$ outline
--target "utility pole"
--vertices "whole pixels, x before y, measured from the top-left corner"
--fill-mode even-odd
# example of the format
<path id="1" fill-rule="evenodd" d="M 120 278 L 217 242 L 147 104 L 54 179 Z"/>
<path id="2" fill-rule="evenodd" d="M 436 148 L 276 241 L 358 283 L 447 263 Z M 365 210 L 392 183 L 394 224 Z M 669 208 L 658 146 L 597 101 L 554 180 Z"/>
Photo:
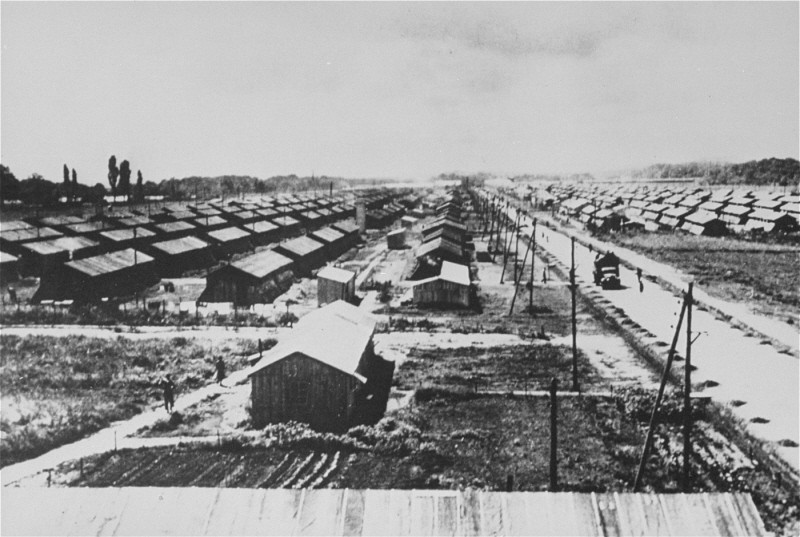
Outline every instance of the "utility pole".
<path id="1" fill-rule="evenodd" d="M 638 492 L 640 487 L 647 459 L 651 445 L 657 418 L 657 414 L 664 392 L 669 373 L 673 360 L 681 327 L 687 307 L 687 302 L 685 298 L 680 312 L 673 339 L 669 351 L 656 400 L 651 415 L 647 434 L 635 480 L 634 487 L 634 492 Z"/>
<path id="2" fill-rule="evenodd" d="M 552 378 L 550 386 L 550 473 L 550 492 L 556 492 L 558 487 L 557 480 L 557 388 L 558 382 L 556 378 Z"/>
<path id="3" fill-rule="evenodd" d="M 516 235 L 514 254 L 514 281 L 517 282 L 518 280 L 517 276 L 518 270 L 518 260 L 519 238 L 519 231 L 520 211 L 521 210 L 517 209 L 517 216 Z"/>
<path id="4" fill-rule="evenodd" d="M 522 268 L 520 269 L 518 277 L 515 277 L 514 284 L 515 284 L 514 293 L 511 303 L 509 313 L 510 317 L 513 313 L 514 306 L 520 283 L 524 273 L 524 267 L 527 260 L 528 254 L 530 250 L 531 245 L 531 241 L 529 241 L 524 255 Z"/>
<path id="5" fill-rule="evenodd" d="M 571 237 L 571 260 L 570 279 L 571 301 L 571 316 L 572 338 L 572 391 L 579 391 L 577 356 L 577 335 L 576 308 L 575 257 L 575 236 Z"/>
<path id="6" fill-rule="evenodd" d="M 693 282 L 688 283 L 688 289 L 685 300 L 686 308 L 686 349 L 684 367 L 685 371 L 684 388 L 684 401 L 683 416 L 684 420 L 683 429 L 683 489 L 685 493 L 690 492 L 691 486 L 691 472 L 690 463 L 692 455 L 691 434 L 692 427 L 691 402 L 691 356 L 692 334 L 692 314 L 693 292 Z"/>
<path id="7" fill-rule="evenodd" d="M 534 271 L 535 260 L 536 240 L 537 219 L 535 217 L 533 220 L 533 229 L 531 237 L 532 244 L 531 261 L 530 281 L 531 285 L 529 292 L 529 311 L 532 316 L 533 309 L 533 290 L 535 278 Z"/>

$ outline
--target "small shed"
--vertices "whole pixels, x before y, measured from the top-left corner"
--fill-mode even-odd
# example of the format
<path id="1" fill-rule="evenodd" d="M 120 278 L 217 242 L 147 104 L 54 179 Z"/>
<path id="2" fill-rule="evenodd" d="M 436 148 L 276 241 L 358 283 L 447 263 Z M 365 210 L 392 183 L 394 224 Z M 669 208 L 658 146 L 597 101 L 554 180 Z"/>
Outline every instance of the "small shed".
<path id="1" fill-rule="evenodd" d="M 403 227 L 400 229 L 392 230 L 386 235 L 388 249 L 402 249 L 405 247 L 406 231 Z"/>
<path id="2" fill-rule="evenodd" d="M 158 236 L 152 231 L 143 227 L 131 227 L 133 228 L 115 229 L 99 232 L 99 239 L 109 245 L 114 249 L 135 248 L 139 248 L 156 240 Z"/>
<path id="3" fill-rule="evenodd" d="M 298 220 L 290 216 L 283 215 L 273 219 L 272 222 L 280 228 L 280 238 L 286 238 L 293 237 L 301 233 L 301 225 Z"/>
<path id="4" fill-rule="evenodd" d="M 271 303 L 277 297 L 289 289 L 293 281 L 293 260 L 272 250 L 266 250 L 245 257 L 223 266 L 207 276 L 207 287 L 200 299 L 207 302 L 232 302 L 237 306 L 248 306 L 261 303 Z"/>
<path id="5" fill-rule="evenodd" d="M 412 216 L 403 216 L 400 220 L 403 227 L 407 229 L 411 229 L 418 221 L 418 219 Z"/>
<path id="6" fill-rule="evenodd" d="M 340 300 L 347 302 L 352 302 L 355 297 L 355 281 L 356 275 L 354 272 L 331 266 L 323 267 L 317 274 L 318 290 L 318 304 L 320 306 Z"/>
<path id="7" fill-rule="evenodd" d="M 468 266 L 449 262 L 443 260 L 439 276 L 429 278 L 416 282 L 413 287 L 413 296 L 414 303 L 448 307 L 449 306 L 470 307 L 470 274 Z"/>
<path id="8" fill-rule="evenodd" d="M 339 300 L 307 315 L 297 324 L 290 336 L 283 339 L 252 367 L 248 375 L 251 381 L 251 413 L 255 427 L 262 427 L 266 424 L 293 421 L 308 423 L 315 430 L 342 432 L 358 424 L 373 423 L 379 420 L 386 408 L 395 364 L 375 355 L 373 340 L 376 322 L 372 316 L 356 307 Z"/>
<path id="9" fill-rule="evenodd" d="M 295 269 L 298 273 L 306 275 L 325 264 L 326 260 L 326 252 L 323 244 L 307 236 L 301 236 L 279 244 L 274 250 L 292 259 L 295 263 Z"/>

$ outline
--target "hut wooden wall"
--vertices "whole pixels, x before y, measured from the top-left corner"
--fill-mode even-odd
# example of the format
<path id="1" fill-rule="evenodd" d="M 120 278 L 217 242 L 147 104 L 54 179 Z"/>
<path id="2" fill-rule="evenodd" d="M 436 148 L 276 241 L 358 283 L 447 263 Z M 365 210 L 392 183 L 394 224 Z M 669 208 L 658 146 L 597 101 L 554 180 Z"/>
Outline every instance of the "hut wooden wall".
<path id="1" fill-rule="evenodd" d="M 355 294 L 355 276 L 347 282 L 341 282 L 320 277 L 318 279 L 318 302 L 319 306 L 334 302 L 338 300 L 351 301 Z"/>
<path id="2" fill-rule="evenodd" d="M 432 303 L 446 305 L 456 305 L 465 307 L 469 307 L 469 286 L 466 286 L 443 280 L 435 280 L 428 282 L 420 283 L 414 286 L 413 291 L 415 303 L 427 304 Z"/>
<path id="3" fill-rule="evenodd" d="M 353 425 L 359 396 L 358 392 L 364 385 L 353 376 L 301 354 L 295 353 L 253 374 L 251 378 L 251 400 L 253 421 L 257 428 L 269 423 L 296 421 L 308 423 L 315 430 L 341 432 Z"/>

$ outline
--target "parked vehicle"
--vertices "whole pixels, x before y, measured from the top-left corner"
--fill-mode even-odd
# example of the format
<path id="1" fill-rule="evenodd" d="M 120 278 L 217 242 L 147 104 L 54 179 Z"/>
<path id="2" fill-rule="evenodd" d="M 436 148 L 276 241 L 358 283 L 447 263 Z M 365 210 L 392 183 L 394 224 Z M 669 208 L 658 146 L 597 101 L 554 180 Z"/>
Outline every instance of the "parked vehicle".
<path id="1" fill-rule="evenodd" d="M 600 286 L 604 289 L 620 289 L 621 285 L 619 271 L 619 258 L 612 252 L 608 252 L 604 254 L 598 254 L 594 262 L 594 268 L 593 275 L 595 284 Z"/>

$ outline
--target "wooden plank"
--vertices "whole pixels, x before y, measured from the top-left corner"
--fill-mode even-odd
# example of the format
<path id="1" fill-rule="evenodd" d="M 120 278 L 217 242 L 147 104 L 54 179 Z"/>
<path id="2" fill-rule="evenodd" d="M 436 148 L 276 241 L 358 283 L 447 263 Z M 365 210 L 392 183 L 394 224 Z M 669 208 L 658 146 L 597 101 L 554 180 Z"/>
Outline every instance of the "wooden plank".
<path id="1" fill-rule="evenodd" d="M 718 535 L 733 536 L 743 536 L 747 535 L 739 523 L 737 514 L 732 509 L 730 505 L 725 502 L 725 496 L 721 494 L 709 494 L 707 493 L 702 495 L 702 500 L 706 507 L 709 514 L 710 520 L 718 529 Z"/>
<path id="2" fill-rule="evenodd" d="M 689 495 L 685 494 L 672 494 L 670 495 L 662 495 L 663 504 L 670 507 L 672 512 L 669 520 L 675 535 L 720 536 L 719 530 L 710 518 L 710 514 L 700 494 Z"/>
<path id="3" fill-rule="evenodd" d="M 430 535 L 434 535 L 435 521 L 436 496 L 434 491 L 415 491 L 410 491 L 411 497 L 409 527 L 409 534 L 417 536 Z"/>
<path id="4" fill-rule="evenodd" d="M 640 514 L 643 525 L 643 531 L 645 535 L 671 535 L 671 530 L 665 516 L 657 497 L 655 494 L 631 494 L 624 494 L 631 498 L 630 504 L 632 509 L 636 509 Z"/>
<path id="5" fill-rule="evenodd" d="M 358 536 L 362 535 L 364 517 L 365 501 L 365 494 L 363 490 L 351 490 L 347 489 L 345 499 L 345 517 L 343 523 L 343 527 L 342 534 L 346 536 Z"/>
<path id="6" fill-rule="evenodd" d="M 505 529 L 506 535 L 515 536 L 531 536 L 540 535 L 532 531 L 533 525 L 529 523 L 527 519 L 528 515 L 526 501 L 526 497 L 532 493 L 519 493 L 511 494 L 503 494 L 503 505 L 505 516 Z M 532 513 L 533 516 L 538 516 L 540 513 Z"/>
<path id="7" fill-rule="evenodd" d="M 330 489 L 324 490 L 312 490 L 306 491 L 302 509 L 299 515 L 298 535 L 318 536 L 333 535 L 342 527 L 343 518 L 342 507 L 343 491 Z"/>
<path id="8" fill-rule="evenodd" d="M 480 504 L 478 492 L 472 489 L 467 489 L 459 493 L 458 518 L 458 534 L 470 536 L 479 535 L 481 527 L 480 512 Z"/>
<path id="9" fill-rule="evenodd" d="M 436 517 L 434 534 L 442 536 L 451 536 L 457 534 L 458 508 L 457 492 L 449 495 L 443 495 L 437 498 L 435 513 Z"/>
<path id="10" fill-rule="evenodd" d="M 504 535 L 507 533 L 505 527 L 505 507 L 503 499 L 503 493 L 487 492 L 480 493 L 481 525 L 479 533 L 482 535 Z"/>
<path id="11" fill-rule="evenodd" d="M 385 490 L 365 490 L 364 513 L 362 534 L 367 535 L 402 535 L 400 529 L 402 526 L 402 522 L 398 517 L 398 513 L 393 511 L 394 507 L 392 500 L 393 491 Z"/>
<path id="12" fill-rule="evenodd" d="M 294 529 L 301 505 L 301 491 L 285 489 L 272 489 L 259 492 L 264 494 L 259 518 L 247 524 L 246 534 L 274 535 L 290 535 Z"/>
<path id="13" fill-rule="evenodd" d="M 236 489 L 219 489 L 219 493 L 205 524 L 204 535 L 254 535 L 259 533 L 252 526 L 252 520 L 259 517 L 263 496 L 258 490 Z M 192 498 L 188 498 L 182 505 L 191 505 Z M 251 526 L 249 532 L 247 526 Z"/>
<path id="14" fill-rule="evenodd" d="M 746 493 L 731 493 L 732 500 L 738 507 L 746 530 L 748 535 L 759 536 L 768 535 L 759 514 L 750 494 Z"/>

